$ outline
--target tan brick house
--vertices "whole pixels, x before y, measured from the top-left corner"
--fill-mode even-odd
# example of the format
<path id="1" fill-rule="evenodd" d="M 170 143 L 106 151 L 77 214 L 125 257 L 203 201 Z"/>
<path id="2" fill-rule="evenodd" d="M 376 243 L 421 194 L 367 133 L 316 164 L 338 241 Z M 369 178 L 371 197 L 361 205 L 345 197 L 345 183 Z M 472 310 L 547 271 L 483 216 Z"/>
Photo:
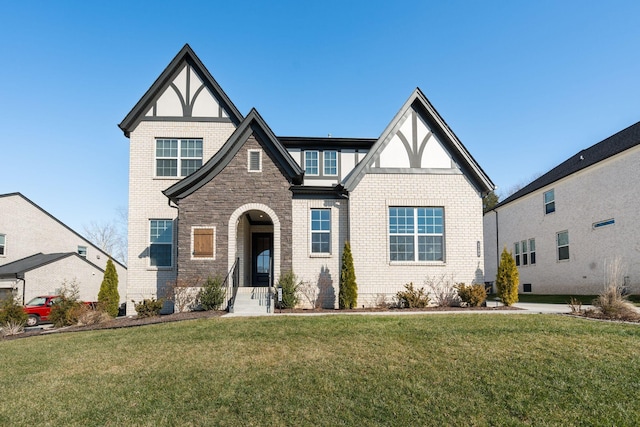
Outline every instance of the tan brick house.
<path id="1" fill-rule="evenodd" d="M 282 273 L 292 269 L 306 285 L 303 303 L 336 307 L 343 242 L 350 241 L 354 257 L 360 305 L 373 305 L 382 298 L 390 298 L 408 282 L 421 283 L 429 276 L 445 276 L 456 282 L 482 282 L 484 265 L 482 249 L 482 196 L 495 186 L 418 88 L 414 91 L 379 138 L 277 137 L 254 108 L 243 117 L 189 46 L 185 45 L 119 126 L 130 140 L 128 301 L 157 296 L 165 285 L 179 278 L 190 280 L 220 274 L 236 287 L 253 292 L 273 286 Z"/>

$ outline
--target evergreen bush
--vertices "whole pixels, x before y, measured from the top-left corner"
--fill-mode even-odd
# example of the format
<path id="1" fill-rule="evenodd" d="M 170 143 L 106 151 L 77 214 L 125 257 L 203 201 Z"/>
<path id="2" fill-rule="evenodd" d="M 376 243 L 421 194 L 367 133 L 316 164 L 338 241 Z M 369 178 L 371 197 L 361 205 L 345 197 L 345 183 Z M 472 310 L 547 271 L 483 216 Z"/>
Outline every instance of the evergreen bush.
<path id="1" fill-rule="evenodd" d="M 483 284 L 475 284 L 468 286 L 462 283 L 456 285 L 457 292 L 459 297 L 463 303 L 470 307 L 478 307 L 482 305 L 486 300 L 487 296 L 486 289 Z"/>
<path id="2" fill-rule="evenodd" d="M 22 306 L 16 299 L 14 296 L 10 296 L 0 301 L 0 327 L 4 325 L 11 324 L 26 324 L 28 316 L 25 312 Z"/>
<path id="3" fill-rule="evenodd" d="M 398 306 L 401 308 L 423 308 L 428 306 L 430 300 L 428 295 L 423 286 L 419 289 L 415 288 L 412 282 L 411 283 L 404 285 L 406 290 L 397 292 L 396 296 L 398 300 Z"/>
<path id="4" fill-rule="evenodd" d="M 299 282 L 297 277 L 292 270 L 291 270 L 281 275 L 278 281 L 277 286 L 282 288 L 282 301 L 277 303 L 277 308 L 293 308 L 297 305 L 299 301 L 298 292 L 301 282 Z"/>
<path id="5" fill-rule="evenodd" d="M 213 279 L 210 275 L 199 293 L 200 306 L 205 310 L 218 310 L 224 302 L 225 294 L 225 290 L 222 286 L 223 280 L 220 275 L 216 275 Z"/>
<path id="6" fill-rule="evenodd" d="M 108 313 L 112 317 L 116 317 L 118 314 L 120 296 L 118 290 L 118 276 L 114 264 L 110 258 L 107 262 L 103 280 L 98 295 L 98 300 L 101 309 Z"/>
<path id="7" fill-rule="evenodd" d="M 350 245 L 347 240 L 344 245 L 340 278 L 339 293 L 339 309 L 351 309 L 357 307 L 357 287 L 355 271 Z"/>
<path id="8" fill-rule="evenodd" d="M 154 298 L 149 299 L 145 299 L 141 302 L 137 303 L 133 300 L 135 310 L 137 314 L 138 318 L 143 318 L 150 317 L 159 316 L 161 310 L 165 302 L 161 299 L 157 300 Z"/>
<path id="9" fill-rule="evenodd" d="M 512 255 L 505 247 L 502 252 L 495 283 L 497 288 L 497 295 L 505 306 L 510 306 L 517 302 L 518 300 L 519 273 Z"/>

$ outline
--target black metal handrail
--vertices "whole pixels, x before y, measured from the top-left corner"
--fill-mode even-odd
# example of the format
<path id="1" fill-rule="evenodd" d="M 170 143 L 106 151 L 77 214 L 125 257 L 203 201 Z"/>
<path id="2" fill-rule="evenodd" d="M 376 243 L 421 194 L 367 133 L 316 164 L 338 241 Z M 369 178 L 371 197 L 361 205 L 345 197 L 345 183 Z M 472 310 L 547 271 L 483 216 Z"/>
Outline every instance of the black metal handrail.
<path id="1" fill-rule="evenodd" d="M 227 307 L 227 311 L 233 312 L 233 307 L 237 293 L 237 291 L 239 284 L 239 259 L 238 257 L 229 271 L 223 282 L 223 287 L 226 287 L 226 295 L 228 304 Z"/>

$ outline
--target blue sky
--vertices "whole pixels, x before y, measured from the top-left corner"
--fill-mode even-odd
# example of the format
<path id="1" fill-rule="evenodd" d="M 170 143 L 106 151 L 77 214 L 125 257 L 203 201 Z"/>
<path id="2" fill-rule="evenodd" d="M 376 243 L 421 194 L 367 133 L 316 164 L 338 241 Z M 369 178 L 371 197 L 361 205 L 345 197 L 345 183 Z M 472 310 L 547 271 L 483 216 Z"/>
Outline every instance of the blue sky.
<path id="1" fill-rule="evenodd" d="M 640 57 L 637 53 L 640 46 L 640 1 L 411 1 L 398 2 L 327 0 L 321 2 L 277 1 L 134 2 L 44 1 L 3 2 L 0 23 L 0 154 L 2 175 L 0 193 L 19 191 L 79 232 L 92 221 L 103 222 L 117 218 L 117 208 L 127 206 L 128 142 L 117 126 L 184 44 L 188 42 L 243 115 L 255 106 L 278 136 L 378 137 L 415 87 L 420 87 L 456 134 L 502 192 L 545 172 L 575 153 L 640 120 Z"/>

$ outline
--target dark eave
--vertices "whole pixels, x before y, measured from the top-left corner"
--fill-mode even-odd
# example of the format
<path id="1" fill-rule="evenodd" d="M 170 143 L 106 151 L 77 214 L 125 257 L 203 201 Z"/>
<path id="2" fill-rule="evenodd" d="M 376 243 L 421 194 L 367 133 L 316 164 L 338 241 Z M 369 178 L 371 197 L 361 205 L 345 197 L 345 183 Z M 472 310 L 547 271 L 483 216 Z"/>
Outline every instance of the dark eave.
<path id="1" fill-rule="evenodd" d="M 38 253 L 10 263 L 0 266 L 0 278 L 20 278 L 24 273 L 58 261 L 67 257 L 76 256 L 100 271 L 103 272 L 101 268 L 90 262 L 83 257 L 74 252 L 69 252 L 65 253 L 58 253 L 48 254 Z"/>
<path id="2" fill-rule="evenodd" d="M 302 137 L 280 136 L 278 138 L 282 145 L 288 149 L 293 149 L 297 148 L 304 149 L 324 150 L 331 149 L 341 150 L 348 149 L 364 149 L 369 150 L 378 139 L 372 138 L 345 138 L 323 137 Z"/>
<path id="3" fill-rule="evenodd" d="M 310 198 L 333 199 L 347 198 L 348 196 L 341 186 L 325 187 L 327 186 L 313 186 L 295 185 L 290 188 L 295 198 Z"/>
<path id="4" fill-rule="evenodd" d="M 640 144 L 640 121 L 619 132 L 586 149 L 582 150 L 548 172 L 497 204 L 495 208 L 505 205 L 540 189 L 548 186 L 568 176 L 636 146 Z"/>

